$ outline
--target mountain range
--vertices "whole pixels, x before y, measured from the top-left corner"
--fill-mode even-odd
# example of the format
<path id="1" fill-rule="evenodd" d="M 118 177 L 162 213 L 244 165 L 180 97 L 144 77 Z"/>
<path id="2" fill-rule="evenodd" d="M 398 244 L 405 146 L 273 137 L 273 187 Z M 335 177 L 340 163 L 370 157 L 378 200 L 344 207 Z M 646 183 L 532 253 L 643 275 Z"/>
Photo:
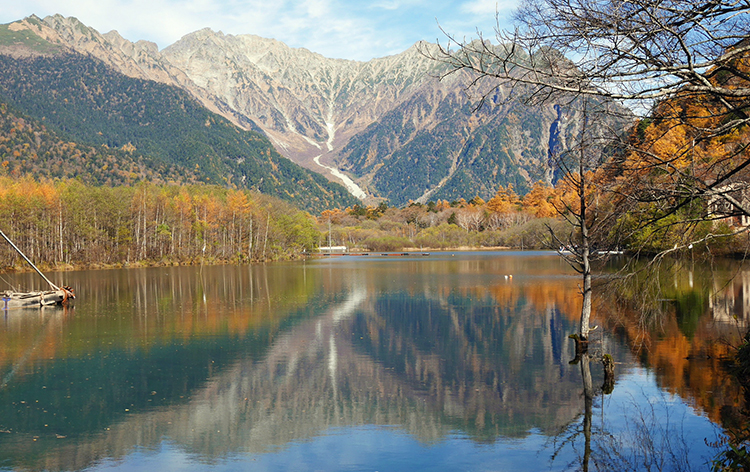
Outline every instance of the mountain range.
<path id="1" fill-rule="evenodd" d="M 521 194 L 539 179 L 552 184 L 556 169 L 549 157 L 551 148 L 563 145 L 576 131 L 582 120 L 581 115 L 552 103 L 530 108 L 514 97 L 512 89 L 499 85 L 486 103 L 477 109 L 477 104 L 465 90 L 471 77 L 460 72 L 440 81 L 446 66 L 427 57 L 425 52 L 436 46 L 427 43 L 417 44 L 402 53 L 365 62 L 326 58 L 305 49 L 293 49 L 278 41 L 250 35 L 227 35 L 207 29 L 192 33 L 160 51 L 153 42 L 125 40 L 114 30 L 103 35 L 73 18 L 56 15 L 41 19 L 34 16 L 0 27 L 0 56 L 3 70 L 21 74 L 61 67 L 65 61 L 100 61 L 107 71 L 141 82 L 133 88 L 163 90 L 138 99 L 151 100 L 155 115 L 161 115 L 162 95 L 182 93 L 173 103 L 204 122 L 231 124 L 258 143 L 262 134 L 272 142 L 272 156 L 278 153 L 301 166 L 327 176 L 332 181 L 344 184 L 352 195 L 366 202 L 385 201 L 398 206 L 414 201 L 492 196 L 499 185 L 512 185 Z M 178 155 L 184 144 L 172 145 L 173 155 L 165 157 L 161 138 L 136 146 L 146 160 L 156 160 L 163 167 L 179 163 L 185 173 L 195 173 L 194 165 L 211 167 L 211 175 L 195 174 L 219 183 L 241 185 L 250 179 L 257 188 L 265 170 L 258 168 L 243 172 L 235 167 L 244 159 L 237 148 L 229 159 L 236 164 L 234 169 L 223 169 L 226 150 L 217 151 L 212 161 L 201 164 L 202 154 L 198 151 L 187 161 Z M 112 79 L 112 89 L 101 89 L 100 100 L 108 100 L 109 112 L 86 118 L 98 122 L 107 114 L 126 121 L 136 111 L 129 96 L 118 93 L 124 85 Z M 90 133 L 75 131 L 88 126 L 82 121 L 66 120 L 64 131 L 85 142 L 120 147 L 132 142 L 131 136 L 116 136 L 114 125 L 92 141 Z M 25 92 L 12 93 L 20 84 L 0 85 L 0 96 L 22 112 L 50 123 L 50 109 L 37 110 L 22 101 Z M 325 195 L 315 196 L 320 204 L 348 205 L 354 200 L 310 176 Z M 218 126 L 213 124 L 189 139 L 191 146 L 201 148 Z M 630 123 L 624 118 L 611 125 L 622 130 Z M 95 100 L 81 103 L 81 117 L 85 107 L 98 107 Z M 76 92 L 91 96 L 92 85 L 86 85 Z M 44 87 L 46 74 L 38 72 L 41 81 L 32 87 Z M 52 103 L 60 98 L 50 92 L 44 96 Z M 198 103 L 206 112 L 190 108 L 187 103 Z M 108 73 L 98 69 L 87 81 Z M 24 69 L 11 64 L 35 62 Z M 133 126 L 148 126 L 143 119 Z"/>

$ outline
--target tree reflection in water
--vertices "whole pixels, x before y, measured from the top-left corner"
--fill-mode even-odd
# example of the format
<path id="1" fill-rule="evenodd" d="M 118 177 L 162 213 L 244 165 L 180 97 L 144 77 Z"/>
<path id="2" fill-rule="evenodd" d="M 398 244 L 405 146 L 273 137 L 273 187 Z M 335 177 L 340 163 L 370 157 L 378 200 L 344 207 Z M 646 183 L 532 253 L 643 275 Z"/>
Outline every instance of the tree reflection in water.
<path id="1" fill-rule="evenodd" d="M 685 424 L 678 418 L 673 418 L 670 405 L 674 401 L 665 397 L 661 390 L 657 396 L 649 395 L 645 392 L 634 393 L 629 402 L 617 405 L 609 411 L 611 406 L 605 396 L 611 394 L 612 390 L 606 393 L 607 379 L 601 389 L 594 386 L 591 373 L 591 363 L 596 357 L 585 353 L 576 357 L 571 363 L 580 366 L 583 403 L 583 414 L 580 422 L 572 422 L 554 440 L 553 462 L 557 459 L 556 455 L 567 446 L 577 451 L 578 461 L 567 466 L 587 472 L 591 470 L 610 471 L 693 471 L 706 470 L 708 457 L 698 462 L 691 454 L 686 439 Z M 595 418 L 594 402 L 598 398 L 600 405 Z"/>
<path id="2" fill-rule="evenodd" d="M 4 350 L 0 362 L 4 376 L 20 359 L 28 359 L 0 392 L 0 429 L 11 433 L 0 434 L 0 466 L 34 469 L 93 469 L 102 461 L 128 461 L 135 451 L 151 450 L 157 458 L 164 446 L 187 462 L 256 461 L 289 465 L 303 459 L 305 468 L 342 468 L 346 458 L 380 469 L 408 470 L 408 465 L 460 470 L 485 467 L 536 470 L 546 463 L 552 470 L 622 468 L 680 464 L 678 433 L 713 434 L 706 419 L 692 413 L 682 400 L 702 387 L 689 383 L 672 398 L 661 389 L 672 382 L 672 370 L 648 364 L 653 359 L 668 359 L 682 367 L 679 350 L 670 358 L 658 344 L 677 335 L 654 337 L 649 357 L 634 360 L 620 332 L 603 322 L 593 342 L 598 357 L 605 348 L 620 362 L 613 396 L 601 396 L 592 386 L 604 384 L 598 362 L 584 356 L 576 367 L 568 364 L 574 347 L 567 338 L 577 323 L 576 284 L 553 254 L 512 256 L 502 254 L 393 261 L 337 261 L 244 268 L 203 268 L 202 277 L 189 268 L 80 273 L 76 292 L 89 294 L 70 316 L 56 317 L 46 324 L 32 317 L 8 317 L 0 336 Z M 675 452 L 661 462 L 653 454 L 672 446 Z M 360 443 L 385 437 L 383 450 Z M 544 438 L 555 438 L 556 447 L 544 448 Z M 410 445 L 396 454 L 394 443 Z M 584 404 L 579 401 L 583 378 Z"/>

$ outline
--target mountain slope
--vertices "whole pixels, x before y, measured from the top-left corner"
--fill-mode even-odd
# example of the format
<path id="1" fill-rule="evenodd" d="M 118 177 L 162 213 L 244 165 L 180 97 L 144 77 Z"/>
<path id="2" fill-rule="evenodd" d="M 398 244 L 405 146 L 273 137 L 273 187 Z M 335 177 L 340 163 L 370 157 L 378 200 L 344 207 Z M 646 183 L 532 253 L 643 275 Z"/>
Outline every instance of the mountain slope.
<path id="1" fill-rule="evenodd" d="M 207 107 L 241 127 L 262 130 L 282 155 L 305 167 L 327 175 L 331 180 L 339 181 L 325 166 L 343 170 L 355 183 L 349 185 L 353 194 L 364 189 L 374 200 L 385 199 L 396 206 L 412 201 L 475 195 L 490 198 L 499 185 L 513 184 L 521 193 L 538 179 L 551 183 L 557 170 L 549 160 L 550 141 L 566 142 L 565 134 L 576 129 L 582 118 L 574 112 L 558 113 L 554 105 L 529 109 L 519 104 L 512 89 L 500 86 L 488 107 L 474 113 L 475 104 L 464 92 L 471 77 L 459 72 L 442 81 L 436 79 L 444 66 L 427 58 L 419 49 L 435 47 L 426 43 L 392 56 L 361 62 L 326 58 L 307 50 L 290 48 L 281 42 L 250 35 L 229 35 L 205 29 L 190 34 L 159 52 L 153 44 L 140 41 L 132 44 L 113 31 L 102 35 L 73 19 L 57 15 L 41 20 L 33 16 L 10 26 L 44 37 L 52 44 L 93 55 L 125 75 L 181 87 Z M 612 129 L 622 129 L 630 123 L 625 119 L 613 121 Z"/>
<path id="2" fill-rule="evenodd" d="M 343 187 L 331 183 L 321 176 L 303 169 L 279 155 L 263 135 L 239 129 L 223 118 L 210 112 L 183 90 L 151 81 L 127 77 L 114 71 L 98 60 L 75 53 L 60 53 L 27 57 L 0 56 L 0 99 L 59 132 L 68 139 L 89 145 L 125 149 L 143 156 L 142 163 L 155 172 L 169 171 L 169 175 L 162 175 L 164 181 L 174 177 L 178 181 L 194 179 L 210 183 L 255 189 L 295 203 L 311 210 L 351 204 L 355 201 Z"/>
<path id="3" fill-rule="evenodd" d="M 90 184 L 129 185 L 145 179 L 157 182 L 164 182 L 163 176 L 169 175 L 172 181 L 194 181 L 196 176 L 185 169 L 148 165 L 144 157 L 129 151 L 98 146 L 85 145 L 64 139 L 41 123 L 21 114 L 5 103 L 0 103 L 0 173 L 18 177 L 24 175 L 52 178 L 76 178 Z"/>
<path id="4" fill-rule="evenodd" d="M 396 205 L 406 204 L 409 200 L 452 199 L 477 195 L 489 199 L 499 186 L 511 184 L 522 194 L 538 179 L 551 184 L 556 171 L 549 158 L 550 140 L 555 140 L 555 129 L 562 133 L 561 142 L 566 142 L 565 135 L 575 131 L 583 118 L 577 112 L 558 113 L 555 104 L 530 109 L 515 98 L 509 86 L 499 86 L 491 102 L 480 110 L 464 90 L 472 77 L 459 72 L 442 81 L 437 79 L 444 66 L 427 58 L 419 49 L 435 47 L 426 43 L 393 56 L 362 62 L 328 59 L 303 49 L 292 49 L 279 42 L 248 35 L 232 36 L 205 29 L 186 36 L 162 51 L 163 57 L 192 78 L 194 82 L 258 124 L 286 156 L 314 170 L 313 156 L 346 172 L 370 195 L 386 199 Z M 627 118 L 613 120 L 612 129 L 623 129 L 629 124 Z"/>
<path id="5" fill-rule="evenodd" d="M 196 83 L 257 123 L 270 136 L 285 155 L 310 168 L 316 168 L 313 157 L 320 156 L 323 162 L 335 165 L 351 176 L 370 195 L 387 199 L 394 205 L 404 205 L 410 200 L 447 199 L 477 195 L 489 199 L 499 186 L 511 184 L 523 194 L 537 179 L 552 183 L 555 170 L 549 160 L 551 130 L 561 124 L 554 104 L 535 108 L 525 107 L 511 96 L 513 92 L 506 86 L 499 87 L 492 103 L 478 111 L 464 89 L 471 79 L 467 74 L 456 73 L 446 80 L 437 80 L 443 66 L 425 57 L 416 46 L 398 55 L 373 60 L 366 63 L 328 59 L 303 49 L 292 49 L 279 42 L 248 35 L 231 36 L 205 29 L 186 36 L 161 52 L 165 59 L 188 75 Z M 569 112 L 562 130 L 576 128 L 581 116 Z M 620 120 L 613 127 L 623 129 L 628 120 Z M 425 43 L 422 48 L 434 47 Z"/>
<path id="6" fill-rule="evenodd" d="M 555 113 L 552 107 L 539 108 L 532 113 L 518 102 L 487 104 L 477 111 L 462 91 L 446 87 L 435 80 L 429 93 L 416 94 L 351 140 L 341 152 L 339 158 L 342 166 L 354 174 L 370 176 L 369 187 L 374 193 L 385 194 L 400 202 L 433 200 L 438 198 L 451 200 L 478 195 L 486 199 L 494 194 L 498 185 L 512 184 L 522 194 L 532 182 L 539 180 L 550 181 L 548 160 L 549 124 L 555 121 Z M 374 156 L 386 156 L 378 160 Z"/>
<path id="7" fill-rule="evenodd" d="M 395 106 L 422 82 L 436 65 L 413 48 L 397 56 L 371 60 L 367 63 L 327 58 L 304 49 L 292 49 L 280 42 L 249 35 L 232 36 L 205 29 L 188 35 L 162 51 L 163 57 L 172 65 L 182 70 L 197 84 L 261 126 L 280 149 L 296 161 L 312 167 L 311 158 L 339 147 L 349 139 Z"/>

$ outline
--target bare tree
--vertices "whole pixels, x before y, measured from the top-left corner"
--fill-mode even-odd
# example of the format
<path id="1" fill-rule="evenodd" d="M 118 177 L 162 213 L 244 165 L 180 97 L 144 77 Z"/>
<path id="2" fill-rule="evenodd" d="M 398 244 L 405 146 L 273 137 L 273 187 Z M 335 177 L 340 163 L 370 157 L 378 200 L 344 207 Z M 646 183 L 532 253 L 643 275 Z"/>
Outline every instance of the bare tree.
<path id="1" fill-rule="evenodd" d="M 617 148 L 620 158 L 606 169 L 611 180 L 609 200 L 616 203 L 617 212 L 629 211 L 636 223 L 628 228 L 635 234 L 647 225 L 692 225 L 723 216 L 699 211 L 695 208 L 730 206 L 735 215 L 750 217 L 750 139 L 738 138 L 729 147 L 722 139 L 746 132 L 750 119 L 750 0 L 523 0 L 514 17 L 516 27 L 511 32 L 496 27 L 492 42 L 479 33 L 477 38 L 462 39 L 446 34 L 448 43 L 422 47 L 422 53 L 444 64 L 443 78 L 459 72 L 469 72 L 472 78 L 466 89 L 482 103 L 495 97 L 498 85 L 511 86 L 508 98 L 522 97 L 528 104 L 555 103 L 575 110 L 584 98 L 594 99 L 586 103 L 622 102 L 643 119 L 628 137 L 611 134 L 610 148 Z M 578 151 L 566 155 L 578 157 L 562 163 L 573 187 L 577 187 L 580 197 L 575 208 L 562 208 L 578 231 L 578 243 L 559 239 L 572 266 L 582 274 L 584 303 L 580 336 L 586 338 L 586 280 L 591 254 L 589 244 L 598 225 L 611 225 L 616 215 L 605 216 L 592 206 L 585 189 L 591 182 L 587 173 L 602 163 L 586 153 L 583 141 L 576 144 Z M 667 252 L 690 246 L 700 238 L 712 238 L 713 234 L 694 236 L 686 232 L 682 240 Z"/>
<path id="2" fill-rule="evenodd" d="M 606 107 L 589 98 L 584 98 L 577 102 L 583 108 L 578 111 L 581 115 L 579 128 L 573 136 L 574 142 L 568 143 L 568 149 L 551 150 L 557 166 L 563 171 L 564 175 L 559 185 L 563 194 L 562 198 L 554 204 L 557 213 L 568 222 L 573 229 L 572 233 L 563 235 L 548 226 L 552 241 L 556 244 L 561 255 L 572 268 L 581 275 L 582 306 L 577 341 L 587 343 L 589 335 L 592 304 L 592 263 L 605 256 L 606 251 L 597 251 L 596 243 L 607 237 L 615 224 L 618 213 L 599 197 L 606 189 L 600 175 L 595 172 L 603 167 L 606 146 L 610 140 L 599 128 L 605 120 L 608 112 Z"/>
<path id="3" fill-rule="evenodd" d="M 626 101 L 642 107 L 654 101 L 689 95 L 710 95 L 724 101 L 728 111 L 744 111 L 746 106 L 734 100 L 750 98 L 750 86 L 732 87 L 716 82 L 715 77 L 721 70 L 747 79 L 746 73 L 737 63 L 750 52 L 750 42 L 744 40 L 750 35 L 750 0 L 719 1 L 669 0 L 524 0 L 514 16 L 517 26 L 511 33 L 496 28 L 497 47 L 480 35 L 477 40 L 458 40 L 448 35 L 448 44 L 425 52 L 433 58 L 451 66 L 445 75 L 461 70 L 468 70 L 476 74 L 477 79 L 488 78 L 535 86 L 535 98 L 545 99 L 549 94 L 590 95 Z M 721 128 L 727 130 L 748 123 L 748 117 L 742 112 Z"/>
<path id="4" fill-rule="evenodd" d="M 696 200 L 723 200 L 745 216 L 750 216 L 750 203 L 736 196 L 749 188 L 750 159 L 746 140 L 740 142 L 730 151 L 703 166 L 701 173 L 681 163 L 698 161 L 695 156 L 712 141 L 738 131 L 750 124 L 750 0 L 523 0 L 515 15 L 516 28 L 511 31 L 495 30 L 495 43 L 488 41 L 480 32 L 477 39 L 458 39 L 447 34 L 447 44 L 422 48 L 423 53 L 446 65 L 444 77 L 463 70 L 474 74 L 468 87 L 482 102 L 493 94 L 498 84 L 508 83 L 530 103 L 570 102 L 583 95 L 621 101 L 642 116 L 657 110 L 657 118 L 668 122 L 661 134 L 677 127 L 685 127 L 684 144 L 666 155 L 657 151 L 655 144 L 631 139 L 621 144 L 637 156 L 641 162 L 625 170 L 627 185 L 620 190 L 630 202 L 670 204 L 658 216 L 668 215 Z M 638 179 L 647 172 L 669 175 L 669 179 Z M 697 112 L 685 104 L 698 103 L 703 104 Z"/>

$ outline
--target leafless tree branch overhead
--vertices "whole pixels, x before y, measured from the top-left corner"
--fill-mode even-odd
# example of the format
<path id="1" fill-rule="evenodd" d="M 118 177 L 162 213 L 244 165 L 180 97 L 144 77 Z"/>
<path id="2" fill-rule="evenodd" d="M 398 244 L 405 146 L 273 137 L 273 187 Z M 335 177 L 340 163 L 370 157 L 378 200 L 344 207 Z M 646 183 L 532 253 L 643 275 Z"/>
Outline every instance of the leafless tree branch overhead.
<path id="1" fill-rule="evenodd" d="M 447 43 L 423 52 L 446 65 L 449 74 L 458 70 L 468 70 L 485 77 L 532 85 L 553 93 L 594 95 L 620 100 L 648 103 L 682 94 L 708 94 L 719 99 L 745 99 L 750 97 L 750 87 L 728 87 L 712 80 L 717 72 L 723 70 L 744 75 L 736 66 L 737 61 L 750 53 L 750 0 L 711 1 L 671 0 L 524 0 L 514 16 L 516 27 L 513 31 L 495 30 L 494 45 L 480 34 L 477 40 L 460 40 L 446 33 Z"/>

